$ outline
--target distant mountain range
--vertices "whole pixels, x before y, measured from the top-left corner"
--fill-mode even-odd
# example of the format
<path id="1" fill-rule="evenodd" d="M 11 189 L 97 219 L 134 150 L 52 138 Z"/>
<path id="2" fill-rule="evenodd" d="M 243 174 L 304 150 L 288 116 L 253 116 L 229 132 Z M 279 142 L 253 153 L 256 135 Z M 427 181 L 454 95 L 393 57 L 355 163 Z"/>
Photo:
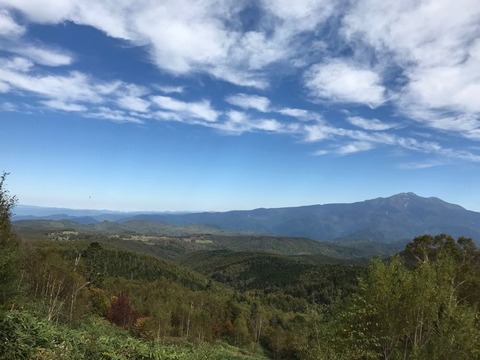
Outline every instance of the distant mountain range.
<path id="1" fill-rule="evenodd" d="M 127 212 L 107 210 L 75 209 L 51 207 L 46 207 L 27 205 L 17 205 L 13 210 L 12 221 L 25 220 L 38 220 L 42 219 L 47 220 L 70 220 L 84 224 L 93 224 L 104 221 L 116 221 L 141 214 L 143 215 L 150 214 L 184 214 L 188 212 L 168 212 L 170 211 L 159 212 L 149 211 L 151 212 L 141 211 Z"/>
<path id="2" fill-rule="evenodd" d="M 186 213 L 181 214 L 173 213 L 105 213 L 88 211 L 82 212 L 78 209 L 74 214 L 63 209 L 62 214 L 36 215 L 36 219 L 40 218 L 53 220 L 66 219 L 87 224 L 108 220 L 122 223 L 131 221 L 160 222 L 177 225 L 200 224 L 226 230 L 283 236 L 307 237 L 317 240 L 330 240 L 355 241 L 362 240 L 386 243 L 409 240 L 418 235 L 428 233 L 432 234 L 447 233 L 453 236 L 468 236 L 480 243 L 480 213 L 467 210 L 458 205 L 451 204 L 434 197 L 428 198 L 420 197 L 413 193 L 402 193 L 386 198 L 381 198 L 348 204 L 331 204 L 296 207 L 220 212 Z M 23 214 L 14 216 L 13 221 L 29 218 L 21 207 Z"/>

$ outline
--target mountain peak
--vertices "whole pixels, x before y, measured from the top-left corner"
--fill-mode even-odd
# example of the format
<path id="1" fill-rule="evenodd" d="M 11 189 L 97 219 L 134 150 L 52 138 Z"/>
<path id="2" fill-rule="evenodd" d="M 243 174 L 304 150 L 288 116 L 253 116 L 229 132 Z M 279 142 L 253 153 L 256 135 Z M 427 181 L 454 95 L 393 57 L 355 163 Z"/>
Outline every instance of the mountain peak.
<path id="1" fill-rule="evenodd" d="M 412 192 L 401 192 L 403 193 L 399 193 L 392 196 L 389 198 L 402 198 L 406 199 L 411 198 L 423 198 Z"/>

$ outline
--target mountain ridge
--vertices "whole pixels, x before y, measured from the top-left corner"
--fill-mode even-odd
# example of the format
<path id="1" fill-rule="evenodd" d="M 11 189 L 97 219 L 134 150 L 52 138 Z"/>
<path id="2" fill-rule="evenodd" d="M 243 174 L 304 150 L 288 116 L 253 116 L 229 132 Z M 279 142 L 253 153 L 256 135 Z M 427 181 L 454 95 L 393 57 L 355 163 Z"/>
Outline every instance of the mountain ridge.
<path id="1" fill-rule="evenodd" d="M 455 236 L 468 236 L 480 241 L 480 213 L 467 210 L 458 205 L 448 203 L 436 197 L 425 198 L 409 192 L 386 197 L 346 204 L 342 203 L 266 209 L 240 210 L 218 213 L 193 213 L 181 215 L 139 215 L 119 221 L 136 220 L 169 222 L 178 225 L 184 225 L 188 223 L 200 223 L 230 230 L 239 230 L 283 236 L 301 236 L 319 240 L 326 240 L 330 241 L 356 239 L 390 242 L 406 240 L 425 233 L 449 233 Z"/>
<path id="2" fill-rule="evenodd" d="M 251 210 L 233 210 L 225 212 L 167 213 L 127 213 L 112 220 L 119 223 L 134 221 L 159 222 L 182 226 L 192 224 L 199 224 L 224 230 L 283 236 L 307 237 L 312 239 L 333 241 L 366 240 L 388 243 L 407 240 L 424 233 L 448 233 L 454 236 L 466 236 L 480 242 L 480 213 L 464 209 L 459 205 L 448 203 L 436 197 L 421 197 L 409 191 L 388 197 L 383 197 L 351 203 L 338 203 L 310 205 L 295 207 L 269 208 L 259 208 Z M 95 215 L 83 215 L 99 220 Z M 68 220 L 75 221 L 75 217 L 68 216 Z"/>

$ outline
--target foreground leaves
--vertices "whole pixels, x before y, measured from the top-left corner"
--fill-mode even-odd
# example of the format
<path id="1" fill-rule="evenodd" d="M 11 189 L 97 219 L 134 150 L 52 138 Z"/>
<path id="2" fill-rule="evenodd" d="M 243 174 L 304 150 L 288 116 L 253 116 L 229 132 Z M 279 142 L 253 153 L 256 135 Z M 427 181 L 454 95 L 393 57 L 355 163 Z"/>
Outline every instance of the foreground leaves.
<path id="1" fill-rule="evenodd" d="M 157 360 L 164 359 L 168 360 L 183 359 L 189 360 L 206 359 L 246 359 L 260 359 L 264 358 L 261 354 L 251 355 L 238 348 L 221 343 L 196 346 L 159 345 L 152 342 L 147 342 L 130 336 L 128 332 L 116 327 L 101 319 L 93 317 L 88 319 L 75 329 L 63 326 L 57 326 L 26 311 L 8 311 L 0 314 L 0 352 L 5 359 L 78 359 L 107 360 L 148 359 Z"/>

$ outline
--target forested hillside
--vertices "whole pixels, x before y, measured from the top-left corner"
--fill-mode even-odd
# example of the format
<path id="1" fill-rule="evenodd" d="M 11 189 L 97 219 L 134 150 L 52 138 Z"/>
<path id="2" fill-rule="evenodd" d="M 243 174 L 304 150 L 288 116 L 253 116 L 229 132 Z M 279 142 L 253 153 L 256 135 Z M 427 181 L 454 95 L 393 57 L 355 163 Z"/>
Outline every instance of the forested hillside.
<path id="1" fill-rule="evenodd" d="M 152 222 L 140 222 L 116 223 L 107 221 L 96 224 L 82 224 L 69 220 L 22 220 L 13 222 L 14 231 L 27 241 L 35 240 L 62 240 L 71 241 L 86 240 L 92 242 L 99 241 L 123 248 L 153 255 L 160 258 L 176 262 L 191 253 L 199 251 L 226 250 L 254 252 L 258 251 L 293 256 L 301 256 L 318 263 L 359 262 L 364 262 L 373 255 L 386 256 L 400 250 L 404 247 L 404 242 L 390 243 L 374 242 L 366 240 L 346 240 L 334 242 L 312 240 L 307 238 L 274 236 L 226 232 L 194 225 L 178 226 Z"/>
<path id="2" fill-rule="evenodd" d="M 331 204 L 267 209 L 263 208 L 245 211 L 235 211 L 212 213 L 169 214 L 158 214 L 136 215 L 125 220 L 142 220 L 166 222 L 179 225 L 186 224 L 204 224 L 234 231 L 246 231 L 284 236 L 299 236 L 319 240 L 367 240 L 387 243 L 411 239 L 415 236 L 426 233 L 449 233 L 455 236 L 468 236 L 476 238 L 480 237 L 480 213 L 469 211 L 457 205 L 448 203 L 437 198 L 424 198 L 412 193 L 401 193 L 385 198 L 380 198 L 347 204 Z"/>

